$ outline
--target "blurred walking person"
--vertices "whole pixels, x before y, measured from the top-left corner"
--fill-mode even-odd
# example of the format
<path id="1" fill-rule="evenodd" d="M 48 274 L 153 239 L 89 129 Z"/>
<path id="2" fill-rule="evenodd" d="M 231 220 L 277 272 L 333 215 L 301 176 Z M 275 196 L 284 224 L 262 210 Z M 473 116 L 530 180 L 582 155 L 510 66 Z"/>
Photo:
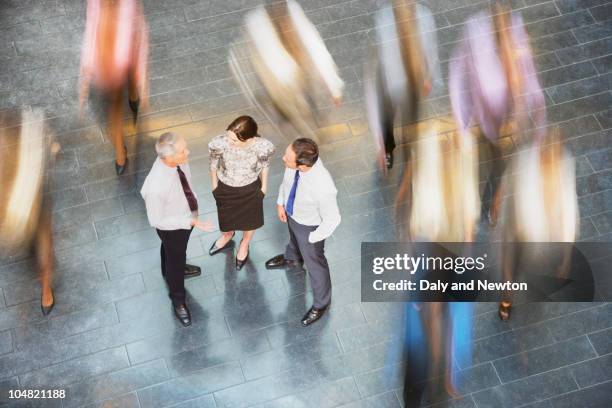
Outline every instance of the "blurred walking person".
<path id="1" fill-rule="evenodd" d="M 277 127 L 291 126 L 291 132 L 300 137 L 306 137 L 316 140 L 317 117 L 319 108 L 316 101 L 318 96 L 331 101 L 337 106 L 341 105 L 344 83 L 338 74 L 337 67 L 317 30 L 296 1 L 288 0 L 256 8 L 247 15 L 245 21 L 245 29 L 246 49 L 235 45 L 230 52 L 230 66 L 237 81 L 253 105 Z M 249 56 L 240 60 L 239 55 L 243 52 Z M 323 89 L 326 96 L 318 95 L 318 89 Z M 253 71 L 255 76 L 246 74 Z M 245 66 L 251 65 L 252 71 Z"/>
<path id="2" fill-rule="evenodd" d="M 147 77 L 148 49 L 148 34 L 142 6 L 138 0 L 87 0 L 87 18 L 81 53 L 81 64 L 79 100 L 81 111 L 88 98 L 89 87 L 93 86 L 103 94 L 107 107 L 107 136 L 114 146 L 116 155 L 115 168 L 118 175 L 124 174 L 127 164 L 127 150 L 123 137 L 123 108 L 124 94 L 127 88 L 129 106 L 133 113 L 135 123 L 141 103 L 146 104 L 148 95 Z"/>
<path id="3" fill-rule="evenodd" d="M 365 95 L 370 129 L 379 149 L 379 164 L 383 170 L 392 168 L 394 161 L 394 152 L 396 145 L 394 126 L 400 124 L 402 131 L 402 140 L 404 148 L 404 161 L 408 156 L 407 140 L 408 136 L 406 128 L 409 124 L 415 125 L 419 118 L 419 105 L 424 98 L 433 96 L 439 91 L 441 82 L 435 21 L 429 9 L 421 4 L 410 3 L 405 0 L 394 0 L 392 4 L 385 7 L 378 11 L 375 18 L 376 48 L 366 63 Z M 411 138 L 416 141 L 416 135 Z"/>
<path id="4" fill-rule="evenodd" d="M 186 253 L 189 238 L 194 227 L 206 231 L 212 231 L 213 227 L 211 221 L 199 221 L 199 205 L 197 197 L 192 188 L 191 174 L 188 162 L 189 151 L 185 139 L 173 132 L 166 132 L 159 137 L 155 147 L 158 156 L 145 180 L 140 193 L 145 201 L 148 220 L 151 226 L 155 228 L 158 235 L 162 241 L 160 250 L 162 275 L 169 289 L 169 296 L 172 301 L 174 314 L 183 326 L 191 326 L 191 315 L 186 303 L 185 278 L 200 275 L 201 271 L 199 267 L 186 264 Z"/>
<path id="5" fill-rule="evenodd" d="M 544 143 L 533 143 L 531 147 L 523 150 L 513 157 L 511 164 L 512 170 L 508 178 L 510 196 L 505 207 L 506 214 L 503 231 L 504 250 L 502 260 L 504 281 L 516 279 L 517 267 L 521 261 L 538 258 L 548 258 L 559 263 L 556 267 L 559 277 L 565 277 L 570 267 L 571 245 L 560 245 L 562 254 L 546 254 L 546 246 L 538 246 L 537 243 L 574 243 L 578 237 L 580 217 L 576 189 L 576 177 L 575 160 L 569 151 L 564 147 L 558 129 L 554 129 L 543 139 Z M 512 304 L 509 292 L 499 306 L 499 317 L 503 320 L 509 320 Z"/>
<path id="6" fill-rule="evenodd" d="M 248 258 L 249 252 L 249 244 L 253 237 L 256 230 L 264 225 L 263 200 L 267 191 L 267 185 L 270 161 L 275 151 L 274 145 L 268 140 L 258 135 L 258 125 L 251 116 L 239 116 L 229 125 L 225 134 L 216 137 L 209 143 L 210 169 L 214 197 L 216 201 L 220 229 L 222 234 L 212 245 L 209 251 L 209 255 L 214 255 L 222 250 L 231 248 L 231 243 L 236 231 L 243 231 L 243 236 L 238 249 L 235 260 L 236 270 L 241 270 Z"/>
<path id="7" fill-rule="evenodd" d="M 9 117 L 12 113 L 0 113 L 0 192 L 0 253 L 2 257 L 20 254 L 29 249 L 33 249 L 37 263 L 42 291 L 40 304 L 43 315 L 48 315 L 56 304 L 52 288 L 52 276 L 54 268 L 51 205 L 47 190 L 46 173 L 60 146 L 53 142 L 51 135 L 45 127 L 43 111 L 36 109 L 31 111 L 23 109 L 20 113 L 20 118 Z M 9 120 L 17 122 L 18 126 L 6 127 Z"/>
<path id="8" fill-rule="evenodd" d="M 465 131 L 471 126 L 478 124 L 482 133 L 488 141 L 492 155 L 492 166 L 483 196 L 483 205 L 482 212 L 491 225 L 495 225 L 501 198 L 500 184 L 505 166 L 499 141 L 503 125 L 513 118 L 515 135 L 522 139 L 531 134 L 538 141 L 546 134 L 546 112 L 544 95 L 538 80 L 528 37 L 520 14 L 511 12 L 497 2 L 494 9 L 495 13 L 492 17 L 486 12 L 477 13 L 467 21 L 460 44 L 454 51 L 449 67 L 449 91 L 453 113 L 460 131 Z M 530 114 L 533 118 L 534 126 L 530 126 Z"/>
<path id="9" fill-rule="evenodd" d="M 404 222 L 409 227 L 399 234 L 403 241 L 428 242 L 435 246 L 437 242 L 460 242 L 469 243 L 474 240 L 480 205 L 478 194 L 478 151 L 474 136 L 468 132 L 456 132 L 446 135 L 439 135 L 435 126 L 418 136 L 419 140 L 414 144 L 411 161 L 402 181 L 402 190 L 409 194 L 409 205 L 398 211 L 398 222 Z M 430 382 L 430 392 L 437 393 L 442 387 L 450 397 L 457 397 L 458 372 L 452 361 L 471 361 L 471 350 L 472 304 L 465 302 L 430 302 L 421 304 L 407 303 L 405 310 L 405 352 L 404 403 L 406 407 L 419 407 L 426 387 L 425 379 L 434 377 L 445 380 Z"/>

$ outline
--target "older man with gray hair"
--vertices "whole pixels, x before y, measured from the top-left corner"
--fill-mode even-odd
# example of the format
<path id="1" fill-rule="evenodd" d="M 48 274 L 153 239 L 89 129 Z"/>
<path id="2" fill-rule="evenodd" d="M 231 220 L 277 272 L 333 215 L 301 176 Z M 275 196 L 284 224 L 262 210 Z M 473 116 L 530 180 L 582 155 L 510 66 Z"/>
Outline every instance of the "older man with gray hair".
<path id="1" fill-rule="evenodd" d="M 144 182 L 141 193 L 146 205 L 147 214 L 150 225 L 156 228 L 157 233 L 161 240 L 161 271 L 169 289 L 169 295 L 172 300 L 174 313 L 183 326 L 191 326 L 191 316 L 186 304 L 186 294 L 183 278 L 202 274 L 199 267 L 186 264 L 186 253 L 189 237 L 194 227 L 207 231 L 215 229 L 210 221 L 201 222 L 198 218 L 198 203 L 196 194 L 192 190 L 191 174 L 188 163 L 189 150 L 184 138 L 172 132 L 167 132 L 161 135 L 155 146 L 158 157 Z"/>

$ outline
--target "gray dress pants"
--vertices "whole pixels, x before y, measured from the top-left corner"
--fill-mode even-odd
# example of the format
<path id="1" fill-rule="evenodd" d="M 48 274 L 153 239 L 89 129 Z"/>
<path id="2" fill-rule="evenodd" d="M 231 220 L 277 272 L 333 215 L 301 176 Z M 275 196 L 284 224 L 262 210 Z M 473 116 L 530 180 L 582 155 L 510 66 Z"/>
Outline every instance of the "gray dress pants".
<path id="1" fill-rule="evenodd" d="M 308 241 L 308 235 L 318 227 L 316 226 L 306 226 L 298 223 L 288 215 L 287 222 L 290 236 L 290 240 L 286 247 L 285 256 L 287 260 L 303 261 L 306 267 L 309 276 L 313 294 L 313 306 L 316 308 L 322 308 L 327 306 L 331 300 L 331 283 L 328 263 L 324 253 L 324 240 L 317 242 L 313 244 Z"/>

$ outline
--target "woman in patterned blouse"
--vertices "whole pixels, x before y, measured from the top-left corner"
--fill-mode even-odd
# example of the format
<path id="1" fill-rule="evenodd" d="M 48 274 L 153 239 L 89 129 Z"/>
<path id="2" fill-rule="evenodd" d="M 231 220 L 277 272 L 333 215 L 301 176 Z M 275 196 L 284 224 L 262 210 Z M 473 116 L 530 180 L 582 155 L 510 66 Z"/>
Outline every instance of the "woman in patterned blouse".
<path id="1" fill-rule="evenodd" d="M 236 269 L 240 270 L 248 260 L 249 244 L 256 230 L 263 225 L 263 201 L 266 191 L 270 159 L 274 153 L 275 147 L 270 141 L 258 135 L 257 123 L 249 116 L 240 116 L 228 126 L 226 134 L 215 137 L 209 144 L 210 165 L 213 193 L 217 205 L 219 225 L 222 235 L 211 246 L 208 254 L 213 255 L 225 249 L 231 248 L 235 231 L 243 231 L 243 236 L 236 254 Z"/>

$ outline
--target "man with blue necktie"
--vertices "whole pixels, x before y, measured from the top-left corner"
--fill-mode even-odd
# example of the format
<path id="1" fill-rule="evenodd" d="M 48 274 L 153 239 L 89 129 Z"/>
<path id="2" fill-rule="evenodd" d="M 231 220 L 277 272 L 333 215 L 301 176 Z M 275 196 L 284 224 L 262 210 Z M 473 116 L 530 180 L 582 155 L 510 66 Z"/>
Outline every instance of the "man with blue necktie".
<path id="1" fill-rule="evenodd" d="M 283 180 L 280 187 L 277 202 L 278 219 L 288 224 L 290 239 L 284 254 L 278 255 L 265 262 L 268 269 L 298 266 L 304 262 L 308 273 L 313 293 L 313 304 L 301 321 L 303 326 L 308 326 L 321 318 L 331 302 L 331 283 L 328 263 L 324 253 L 324 243 L 326 238 L 330 236 L 339 224 L 341 219 L 336 199 L 337 191 L 331 176 L 318 156 L 318 146 L 313 140 L 301 137 L 288 146 L 283 157 L 286 168 Z"/>

